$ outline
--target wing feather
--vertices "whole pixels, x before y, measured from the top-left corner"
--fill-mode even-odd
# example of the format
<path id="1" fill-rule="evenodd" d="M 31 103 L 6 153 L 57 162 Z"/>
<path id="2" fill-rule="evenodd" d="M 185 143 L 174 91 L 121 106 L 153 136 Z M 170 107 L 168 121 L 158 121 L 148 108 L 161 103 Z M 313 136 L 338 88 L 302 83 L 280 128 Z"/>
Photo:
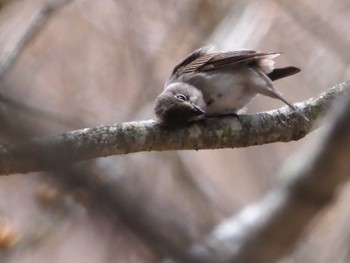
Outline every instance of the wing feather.
<path id="1" fill-rule="evenodd" d="M 279 55 L 281 53 L 272 52 L 274 53 L 258 53 L 254 51 L 237 51 L 233 52 L 227 52 L 218 54 L 211 60 L 207 63 L 203 65 L 199 70 L 203 72 L 207 71 L 211 71 L 219 69 L 224 70 L 228 70 L 232 68 L 243 64 L 248 65 L 250 64 L 255 66 L 259 66 L 259 62 L 264 59 L 271 59 Z"/>
<path id="2" fill-rule="evenodd" d="M 235 67 L 243 64 L 248 65 L 259 66 L 259 62 L 265 59 L 271 59 L 279 55 L 281 52 L 260 53 L 250 50 L 244 50 L 224 52 L 218 52 L 214 51 L 213 46 L 208 46 L 196 50 L 190 54 L 182 61 L 177 65 L 175 67 L 169 79 L 169 80 L 174 81 L 180 77 L 186 74 L 190 74 L 210 71 L 221 70 L 229 70 Z"/>
<path id="3" fill-rule="evenodd" d="M 176 78 L 181 75 L 184 74 L 194 72 L 201 66 L 207 62 L 215 55 L 213 51 L 214 47 L 212 46 L 207 46 L 198 49 L 193 52 L 186 57 L 185 59 L 175 66 L 171 75 L 171 78 Z"/>

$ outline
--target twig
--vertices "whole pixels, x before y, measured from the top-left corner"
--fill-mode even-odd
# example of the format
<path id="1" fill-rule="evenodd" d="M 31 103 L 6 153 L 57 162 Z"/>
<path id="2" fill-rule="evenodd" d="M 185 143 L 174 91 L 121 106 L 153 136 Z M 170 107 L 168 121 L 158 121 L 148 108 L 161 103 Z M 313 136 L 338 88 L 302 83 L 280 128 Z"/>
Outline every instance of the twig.
<path id="1" fill-rule="evenodd" d="M 64 5 L 73 0 L 52 0 L 45 3 L 28 24 L 28 25 L 21 35 L 20 33 L 18 40 L 14 44 L 10 46 L 9 50 L 7 50 L 1 55 L 0 60 L 0 82 L 6 74 L 14 65 L 19 56 L 26 46 L 30 41 L 32 39 L 37 35 L 40 30 L 45 24 L 50 16 L 57 10 Z"/>
<path id="2" fill-rule="evenodd" d="M 27 24 L 28 24 L 26 28 L 19 35 L 15 43 L 10 45 L 8 49 L 3 52 L 0 56 L 0 82 L 1 86 L 5 84 L 1 82 L 5 76 L 12 68 L 15 64 L 20 55 L 28 44 L 40 31 L 46 23 L 51 15 L 56 11 L 64 5 L 72 1 L 73 0 L 50 0 L 44 3 L 43 3 L 40 9 Z M 63 119 L 56 114 L 45 112 L 43 110 L 28 106 L 4 94 L 0 94 L 0 102 L 5 104 L 18 110 L 22 110 L 23 113 L 30 114 L 37 117 L 44 118 L 51 121 L 55 121 L 57 123 L 74 127 L 73 123 Z"/>

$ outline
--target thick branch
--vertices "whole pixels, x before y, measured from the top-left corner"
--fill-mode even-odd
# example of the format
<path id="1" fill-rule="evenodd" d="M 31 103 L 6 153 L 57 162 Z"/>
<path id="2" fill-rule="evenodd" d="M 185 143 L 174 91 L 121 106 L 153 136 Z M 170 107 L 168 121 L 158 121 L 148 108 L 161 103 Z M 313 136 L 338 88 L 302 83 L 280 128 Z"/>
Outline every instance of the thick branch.
<path id="1" fill-rule="evenodd" d="M 286 142 L 302 138 L 311 131 L 317 119 L 322 116 L 327 106 L 334 97 L 340 96 L 350 89 L 350 82 L 346 82 L 330 89 L 319 96 L 308 100 L 300 104 L 299 107 L 309 119 L 309 124 L 286 107 L 273 111 L 248 115 L 240 115 L 238 120 L 236 116 L 210 119 L 189 126 L 185 128 L 175 130 L 162 128 L 153 120 L 148 121 L 132 122 L 84 129 L 78 130 L 47 138 L 34 139 L 28 142 L 12 145 L 0 145 L 0 174 L 21 173 L 44 170 L 66 164 L 98 157 L 125 154 L 134 152 L 193 149 L 212 149 L 245 147 L 255 145 L 260 145 L 275 142 Z"/>
<path id="2" fill-rule="evenodd" d="M 203 243 L 192 247 L 191 254 L 201 262 L 256 262 L 265 263 L 274 262 L 290 251 L 310 222 L 324 207 L 332 202 L 338 189 L 350 176 L 349 150 L 350 146 L 350 96 L 345 103 L 340 103 L 340 107 L 331 116 L 328 128 L 315 145 L 297 159 L 292 160 L 281 174 L 281 183 L 263 199 L 255 204 L 249 206 L 237 215 L 227 219 L 216 227 Z M 331 120 L 335 119 L 334 124 Z"/>

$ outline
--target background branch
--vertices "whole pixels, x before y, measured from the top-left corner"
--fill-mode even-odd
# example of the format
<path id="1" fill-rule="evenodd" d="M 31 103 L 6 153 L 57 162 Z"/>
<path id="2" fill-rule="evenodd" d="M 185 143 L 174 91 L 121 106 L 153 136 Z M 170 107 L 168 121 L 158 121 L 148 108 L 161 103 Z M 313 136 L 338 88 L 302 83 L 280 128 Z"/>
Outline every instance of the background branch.
<path id="1" fill-rule="evenodd" d="M 15 44 L 11 46 L 8 50 L 3 53 L 0 60 L 0 81 L 4 77 L 6 73 L 10 70 L 15 63 L 17 59 L 26 46 L 30 41 L 32 39 L 37 35 L 40 30 L 45 24 L 50 16 L 57 10 L 65 4 L 72 0 L 52 0 L 45 3 L 29 23 L 27 27 L 19 37 Z"/>
<path id="2" fill-rule="evenodd" d="M 349 153 L 350 143 L 350 101 L 348 97 L 346 103 L 339 103 L 331 116 L 335 123 L 329 122 L 328 128 L 317 143 L 297 159 L 293 159 L 280 174 L 280 184 L 260 201 L 246 208 L 237 215 L 227 219 L 216 227 L 203 243 L 192 248 L 192 253 L 205 262 L 274 262 L 286 254 L 298 240 L 308 224 L 321 210 L 333 201 L 339 186 L 349 179 L 350 173 Z"/>
<path id="3" fill-rule="evenodd" d="M 302 138 L 312 130 L 317 119 L 322 116 L 327 106 L 334 97 L 339 96 L 350 89 L 350 81 L 332 88 L 318 96 L 298 105 L 311 122 L 307 123 L 286 107 L 268 112 L 249 115 L 240 115 L 239 120 L 235 117 L 213 118 L 182 129 L 166 129 L 161 127 L 154 121 L 133 122 L 90 128 L 69 132 L 49 138 L 35 139 L 15 145 L 0 145 L 0 174 L 21 173 L 44 170 L 65 164 L 99 157 L 145 151 L 155 151 L 189 149 L 211 149 L 244 147 L 275 142 L 286 142 Z"/>
<path id="4" fill-rule="evenodd" d="M 263 200 L 233 217 L 243 207 L 261 198 L 274 182 L 276 170 L 291 153 L 315 140 L 319 145 L 323 128 L 294 143 L 276 143 L 254 147 L 247 146 L 282 141 L 298 140 L 318 127 L 329 102 L 335 97 L 342 97 L 349 84 L 343 84 L 297 106 L 312 120 L 308 124 L 285 108 L 275 111 L 241 116 L 239 121 L 235 118 L 210 119 L 179 130 L 161 129 L 155 121 L 123 122 L 130 120 L 148 120 L 154 116 L 152 110 L 155 98 L 176 61 L 192 50 L 209 42 L 229 51 L 245 48 L 266 51 L 284 51 L 277 65 L 294 65 L 303 69 L 300 75 L 277 82 L 275 87 L 293 102 L 312 97 L 348 77 L 349 65 L 344 52 L 335 51 L 328 42 L 336 35 L 337 47 L 345 47 L 349 30 L 346 22 L 349 16 L 349 5 L 346 0 L 316 2 L 291 11 L 272 1 L 224 1 L 188 0 L 179 5 L 177 1 L 155 1 L 145 5 L 137 1 L 77 1 L 62 8 L 66 0 L 8 1 L 0 12 L 0 172 L 14 173 L 51 169 L 47 172 L 0 177 L 0 233 L 8 233 L 8 225 L 13 227 L 13 240 L 4 247 L 4 241 L 0 239 L 0 261 L 22 262 L 30 259 L 34 262 L 60 261 L 105 262 L 170 262 L 271 261 L 281 257 L 289 244 L 291 250 L 302 230 L 314 215 L 333 199 L 335 183 L 326 180 L 335 179 L 340 184 L 344 178 L 332 170 L 336 178 L 330 178 L 320 173 L 318 179 L 297 179 L 303 171 L 299 165 L 313 163 L 312 157 L 323 145 L 292 163 L 292 168 L 285 172 L 281 183 Z M 283 262 L 349 262 L 349 191 L 344 190 L 332 207 Z M 249 106 L 251 112 L 278 108 L 279 101 L 261 97 Z M 346 169 L 347 161 L 332 160 L 333 156 L 322 162 L 333 161 L 331 169 Z M 193 149 L 209 149 L 227 147 L 247 147 L 237 150 L 201 151 L 196 153 Z M 76 165 L 77 161 L 118 154 L 118 156 L 89 161 Z M 332 116 L 323 125 L 331 125 L 336 117 Z M 304 18 L 295 21 L 295 10 Z M 192 149 L 187 151 L 170 151 L 173 149 Z M 244 232 L 237 236 L 234 229 Z"/>

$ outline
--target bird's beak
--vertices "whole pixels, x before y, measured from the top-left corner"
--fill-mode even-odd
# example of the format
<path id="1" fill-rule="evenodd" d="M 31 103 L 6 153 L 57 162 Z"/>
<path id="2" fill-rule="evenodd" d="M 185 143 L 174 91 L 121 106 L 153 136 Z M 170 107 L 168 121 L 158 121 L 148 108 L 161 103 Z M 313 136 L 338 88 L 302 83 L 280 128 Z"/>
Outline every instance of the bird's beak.
<path id="1" fill-rule="evenodd" d="M 192 103 L 192 105 L 196 114 L 196 115 L 200 115 L 205 114 L 205 111 L 198 106 Z"/>

